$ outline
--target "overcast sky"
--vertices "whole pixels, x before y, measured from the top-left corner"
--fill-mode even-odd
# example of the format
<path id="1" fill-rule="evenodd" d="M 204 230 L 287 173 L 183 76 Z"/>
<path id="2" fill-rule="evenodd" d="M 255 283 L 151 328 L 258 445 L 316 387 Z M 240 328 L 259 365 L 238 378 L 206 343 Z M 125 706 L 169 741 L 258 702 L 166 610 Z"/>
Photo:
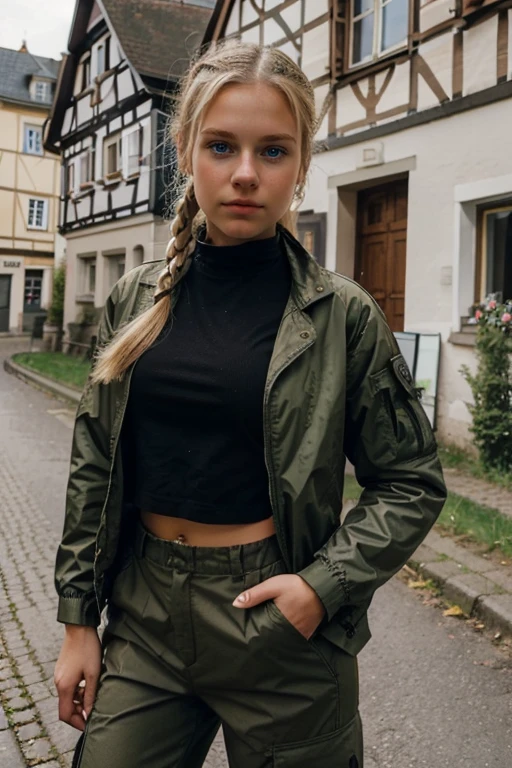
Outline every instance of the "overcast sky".
<path id="1" fill-rule="evenodd" d="M 66 51 L 68 38 L 75 4 L 75 0 L 0 0 L 0 47 L 19 49 L 23 39 L 27 39 L 27 45 L 30 52 L 37 55 L 59 59 L 61 53 Z"/>

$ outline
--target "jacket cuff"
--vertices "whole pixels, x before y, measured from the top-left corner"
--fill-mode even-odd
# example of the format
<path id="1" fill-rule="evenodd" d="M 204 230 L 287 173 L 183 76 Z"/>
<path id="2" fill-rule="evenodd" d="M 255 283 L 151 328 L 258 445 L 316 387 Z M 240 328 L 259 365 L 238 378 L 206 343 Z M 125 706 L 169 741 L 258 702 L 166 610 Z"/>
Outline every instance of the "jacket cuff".
<path id="1" fill-rule="evenodd" d="M 316 559 L 309 565 L 297 574 L 315 591 L 325 608 L 327 621 L 330 621 L 343 605 L 349 602 L 348 597 L 348 591 L 345 573 L 339 566 L 330 567 L 329 561 L 325 561 L 323 559 Z"/>
<path id="2" fill-rule="evenodd" d="M 100 618 L 95 595 L 85 594 L 85 595 L 69 597 L 70 596 L 59 596 L 57 619 L 60 623 L 80 625 L 85 626 L 98 627 L 100 623 Z"/>

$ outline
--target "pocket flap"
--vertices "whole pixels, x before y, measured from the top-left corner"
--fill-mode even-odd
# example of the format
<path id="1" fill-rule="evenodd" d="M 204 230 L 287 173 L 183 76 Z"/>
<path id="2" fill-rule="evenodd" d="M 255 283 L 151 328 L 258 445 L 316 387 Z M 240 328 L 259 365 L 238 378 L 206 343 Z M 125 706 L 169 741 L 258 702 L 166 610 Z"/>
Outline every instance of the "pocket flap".
<path id="1" fill-rule="evenodd" d="M 358 713 L 349 724 L 336 731 L 305 741 L 276 746 L 273 751 L 273 764 L 274 768 L 317 768 L 363 768 L 363 752 L 361 719 Z"/>

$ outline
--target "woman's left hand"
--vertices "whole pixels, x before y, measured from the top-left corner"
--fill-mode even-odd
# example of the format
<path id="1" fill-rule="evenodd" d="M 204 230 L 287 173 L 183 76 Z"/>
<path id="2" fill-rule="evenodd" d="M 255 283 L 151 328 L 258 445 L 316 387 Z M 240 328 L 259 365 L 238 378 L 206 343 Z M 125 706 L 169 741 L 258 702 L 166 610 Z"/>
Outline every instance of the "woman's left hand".
<path id="1" fill-rule="evenodd" d="M 325 608 L 315 591 L 299 576 L 295 574 L 284 574 L 270 578 L 242 593 L 234 600 L 233 605 L 238 608 L 251 608 L 263 602 L 273 599 L 276 605 L 286 618 L 306 639 L 310 638 L 322 620 L 325 614 Z"/>

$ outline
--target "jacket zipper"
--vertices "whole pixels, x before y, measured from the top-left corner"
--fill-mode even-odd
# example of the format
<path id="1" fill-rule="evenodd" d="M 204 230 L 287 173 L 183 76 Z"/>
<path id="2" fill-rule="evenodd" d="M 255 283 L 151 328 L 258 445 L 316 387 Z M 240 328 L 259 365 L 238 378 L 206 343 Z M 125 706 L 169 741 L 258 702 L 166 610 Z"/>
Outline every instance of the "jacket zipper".
<path id="1" fill-rule="evenodd" d="M 278 512 L 279 506 L 272 457 L 272 449 L 271 426 L 269 407 L 269 403 L 271 391 L 281 373 L 304 352 L 313 345 L 314 341 L 313 339 L 303 346 L 302 346 L 289 356 L 286 362 L 275 372 L 273 379 L 267 382 L 264 395 L 263 412 L 264 452 L 266 466 L 269 479 L 269 492 L 277 538 L 287 568 L 290 572 L 292 565 L 284 533 L 281 524 Z M 321 300 L 327 298 L 330 294 L 318 297 L 306 305 L 308 307 Z M 295 311 L 302 311 L 298 307 L 294 307 L 290 313 L 284 313 L 282 323 L 288 315 Z M 281 328 L 281 325 L 278 331 L 278 335 Z"/>

